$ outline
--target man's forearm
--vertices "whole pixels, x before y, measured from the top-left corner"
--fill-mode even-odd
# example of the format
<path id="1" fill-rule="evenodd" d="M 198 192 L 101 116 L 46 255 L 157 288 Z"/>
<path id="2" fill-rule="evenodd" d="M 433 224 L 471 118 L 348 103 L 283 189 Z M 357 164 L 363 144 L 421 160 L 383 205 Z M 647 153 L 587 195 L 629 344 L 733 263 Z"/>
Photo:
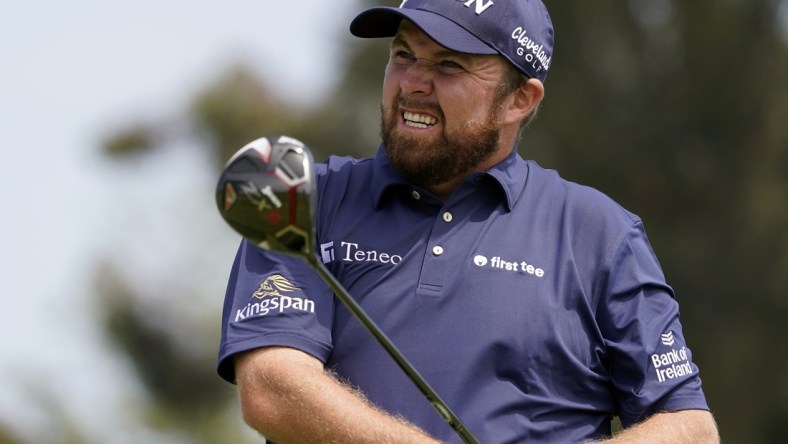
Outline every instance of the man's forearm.
<path id="1" fill-rule="evenodd" d="M 402 419 L 393 417 L 374 407 L 360 394 L 340 382 L 323 370 L 321 363 L 312 357 L 295 350 L 283 348 L 267 348 L 245 354 L 237 360 L 236 367 L 241 403 L 245 421 L 263 435 L 272 440 L 283 444 L 291 442 L 337 442 L 372 443 L 417 442 L 432 443 L 436 442 L 419 429 Z"/>
<path id="2" fill-rule="evenodd" d="M 686 410 L 682 411 L 656 414 L 641 423 L 630 428 L 603 442 L 611 444 L 634 444 L 638 443 L 649 444 L 668 443 L 717 444 L 720 440 L 715 421 L 709 412 L 701 410 Z"/>

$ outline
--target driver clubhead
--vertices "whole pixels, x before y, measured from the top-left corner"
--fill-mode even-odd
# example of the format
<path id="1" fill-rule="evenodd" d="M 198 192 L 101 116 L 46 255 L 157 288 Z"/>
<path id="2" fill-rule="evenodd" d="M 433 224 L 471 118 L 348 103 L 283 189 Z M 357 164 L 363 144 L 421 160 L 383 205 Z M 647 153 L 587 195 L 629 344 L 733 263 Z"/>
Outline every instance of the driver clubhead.
<path id="1" fill-rule="evenodd" d="M 314 223 L 316 187 L 313 156 L 310 151 L 301 141 L 285 136 L 270 136 L 255 140 L 244 146 L 230 158 L 223 169 L 216 187 L 216 203 L 222 218 L 234 229 L 249 241 L 265 249 L 304 257 L 314 254 Z"/>

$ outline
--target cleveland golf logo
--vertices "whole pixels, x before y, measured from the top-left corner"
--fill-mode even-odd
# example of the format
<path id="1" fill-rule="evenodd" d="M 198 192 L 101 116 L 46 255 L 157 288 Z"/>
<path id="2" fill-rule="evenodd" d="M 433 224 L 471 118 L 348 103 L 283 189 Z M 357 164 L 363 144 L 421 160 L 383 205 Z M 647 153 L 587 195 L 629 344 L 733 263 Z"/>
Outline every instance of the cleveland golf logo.
<path id="1" fill-rule="evenodd" d="M 517 56 L 521 57 L 535 69 L 537 73 L 543 71 L 549 70 L 551 62 L 551 55 L 546 52 L 543 45 L 536 41 L 528 34 L 526 29 L 522 27 L 516 27 L 511 35 L 511 39 L 520 44 L 516 49 Z"/>
<path id="2" fill-rule="evenodd" d="M 295 311 L 315 313 L 315 304 L 312 300 L 295 296 L 292 293 L 298 294 L 300 288 L 293 284 L 287 279 L 280 275 L 276 274 L 270 276 L 263 281 L 256 291 L 252 293 L 252 300 L 259 298 L 260 302 L 251 302 L 242 308 L 236 311 L 235 322 L 241 321 L 249 318 L 268 315 L 272 311 L 280 313 L 287 311 Z"/>

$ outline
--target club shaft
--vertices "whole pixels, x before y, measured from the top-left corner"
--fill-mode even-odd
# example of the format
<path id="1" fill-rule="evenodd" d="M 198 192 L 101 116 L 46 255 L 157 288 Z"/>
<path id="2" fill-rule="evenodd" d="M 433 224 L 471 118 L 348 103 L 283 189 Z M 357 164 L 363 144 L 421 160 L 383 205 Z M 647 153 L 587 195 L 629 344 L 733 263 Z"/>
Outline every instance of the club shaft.
<path id="1" fill-rule="evenodd" d="M 478 444 L 478 441 L 418 372 L 393 343 L 349 294 L 317 257 L 313 255 L 307 255 L 306 260 L 318 273 L 323 280 L 363 326 L 370 332 L 377 341 L 388 353 L 444 419 L 464 442 L 468 444 Z"/>

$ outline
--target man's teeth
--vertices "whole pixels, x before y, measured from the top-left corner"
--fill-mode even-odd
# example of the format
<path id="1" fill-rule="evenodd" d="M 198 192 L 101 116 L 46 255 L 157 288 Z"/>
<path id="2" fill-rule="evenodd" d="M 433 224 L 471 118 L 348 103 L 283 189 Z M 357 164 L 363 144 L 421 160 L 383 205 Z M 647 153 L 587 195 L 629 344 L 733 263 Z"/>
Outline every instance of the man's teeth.
<path id="1" fill-rule="evenodd" d="M 421 128 L 427 128 L 437 123 L 437 119 L 433 117 L 409 112 L 404 112 L 404 118 L 407 125 L 416 127 Z"/>

